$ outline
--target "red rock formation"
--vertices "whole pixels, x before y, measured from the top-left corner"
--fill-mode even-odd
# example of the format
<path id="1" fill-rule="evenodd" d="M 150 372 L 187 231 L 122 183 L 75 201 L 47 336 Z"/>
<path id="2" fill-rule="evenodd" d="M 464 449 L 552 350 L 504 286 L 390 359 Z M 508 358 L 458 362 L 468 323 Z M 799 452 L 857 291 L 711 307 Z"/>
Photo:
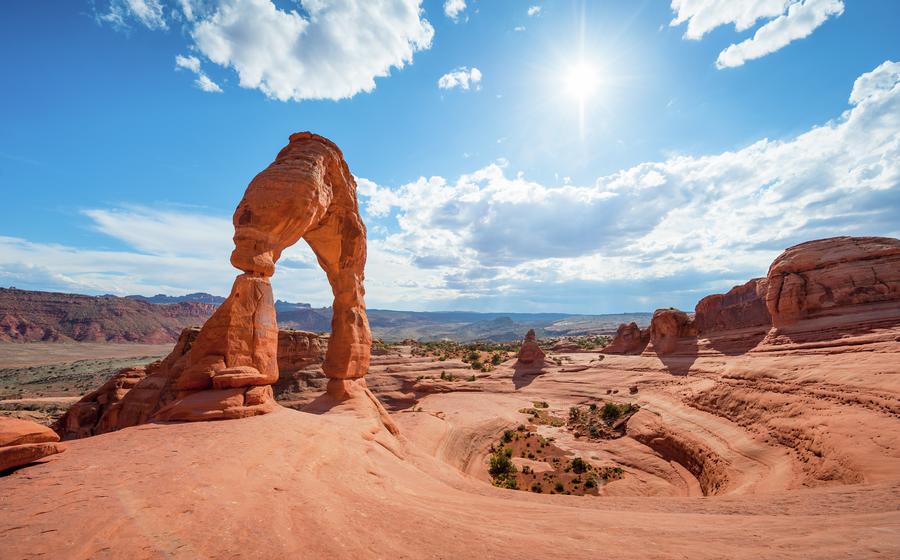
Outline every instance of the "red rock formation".
<path id="1" fill-rule="evenodd" d="M 58 443 L 60 438 L 54 431 L 49 428 L 30 421 L 6 417 L 0 417 L 0 472 L 30 463 L 50 455 L 65 451 L 65 444 Z"/>
<path id="2" fill-rule="evenodd" d="M 176 341 L 182 329 L 188 326 L 201 324 L 214 312 L 215 304 L 188 302 L 158 305 L 114 296 L 91 296 L 0 288 L 0 342 L 70 341 L 160 344 Z"/>
<path id="3" fill-rule="evenodd" d="M 615 336 L 611 343 L 599 351 L 605 354 L 638 354 L 643 351 L 649 341 L 649 329 L 642 331 L 634 321 L 629 324 L 623 323 L 619 325 Z"/>
<path id="4" fill-rule="evenodd" d="M 680 338 L 695 337 L 697 332 L 692 320 L 687 313 L 673 308 L 659 309 L 655 311 L 651 320 L 650 331 L 650 346 L 656 353 L 661 355 L 668 354 L 673 352 Z"/>
<path id="5" fill-rule="evenodd" d="M 725 330 L 767 325 L 771 325 L 771 317 L 766 306 L 766 295 L 769 281 L 765 278 L 753 279 L 742 285 L 734 287 L 725 294 L 715 294 L 704 297 L 696 304 L 694 323 L 701 334 Z"/>
<path id="6" fill-rule="evenodd" d="M 789 248 L 773 262 L 768 273 L 768 287 L 766 295 L 766 305 L 776 327 L 788 325 L 821 311 L 843 306 L 889 301 L 900 301 L 900 240 L 880 237 L 836 237 L 803 243 Z"/>
<path id="7" fill-rule="evenodd" d="M 62 417 L 51 426 L 64 440 L 76 439 L 104 433 L 147 421 L 158 403 L 168 403 L 175 400 L 176 392 L 173 386 L 173 374 L 179 369 L 174 365 L 187 354 L 195 343 L 200 332 L 198 327 L 185 328 L 173 352 L 164 360 L 147 365 L 124 368 L 116 373 L 104 384 L 71 406 Z M 320 366 L 325 358 L 319 335 L 298 330 L 279 330 L 277 356 L 279 378 L 274 387 L 275 393 L 304 389 L 314 380 L 323 377 Z M 137 392 L 124 403 L 125 396 L 136 388 Z"/>
<path id="8" fill-rule="evenodd" d="M 361 394 L 374 401 L 362 379 L 369 367 L 371 339 L 364 303 L 363 273 L 366 257 L 366 232 L 358 211 L 355 182 L 338 147 L 323 137 L 306 132 L 294 134 L 272 164 L 253 179 L 233 215 L 235 248 L 230 262 L 244 273 L 237 277 L 228 298 L 213 314 L 193 340 L 183 335 L 168 358 L 149 367 L 146 376 L 100 418 L 95 430 L 99 433 L 154 420 L 186 421 L 242 418 L 269 412 L 276 407 L 271 385 L 278 380 L 277 346 L 279 341 L 270 279 L 283 250 L 303 238 L 310 244 L 334 291 L 332 330 L 323 368 L 328 380 L 327 391 L 333 398 L 344 399 Z"/>
<path id="9" fill-rule="evenodd" d="M 527 333 L 518 354 L 517 363 L 536 366 L 543 365 L 544 361 L 545 355 L 536 342 L 536 335 L 534 330 L 530 329 Z"/>

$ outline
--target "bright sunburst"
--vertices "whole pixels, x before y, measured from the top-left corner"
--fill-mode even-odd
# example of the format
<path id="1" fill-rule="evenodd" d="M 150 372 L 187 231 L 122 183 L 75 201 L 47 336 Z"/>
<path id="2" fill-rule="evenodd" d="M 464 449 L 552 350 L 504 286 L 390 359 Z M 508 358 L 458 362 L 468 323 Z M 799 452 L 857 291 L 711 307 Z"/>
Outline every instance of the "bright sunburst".
<path id="1" fill-rule="evenodd" d="M 596 67 L 588 61 L 582 60 L 570 66 L 565 72 L 564 77 L 564 86 L 568 94 L 579 100 L 580 104 L 584 102 L 595 93 L 599 84 L 599 77 Z"/>

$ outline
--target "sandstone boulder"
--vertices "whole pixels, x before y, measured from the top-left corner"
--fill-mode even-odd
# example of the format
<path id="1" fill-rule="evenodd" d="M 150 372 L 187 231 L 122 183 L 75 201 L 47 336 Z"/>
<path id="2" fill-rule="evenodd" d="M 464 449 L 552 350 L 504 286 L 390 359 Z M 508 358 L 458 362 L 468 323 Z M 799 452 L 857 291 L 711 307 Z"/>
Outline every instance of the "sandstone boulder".
<path id="1" fill-rule="evenodd" d="M 767 278 L 766 304 L 775 327 L 785 326 L 823 311 L 842 307 L 875 302 L 900 301 L 900 240 L 881 237 L 836 237 L 807 242 L 789 248 L 772 263 Z"/>
<path id="2" fill-rule="evenodd" d="M 65 450 L 64 444 L 58 443 L 60 438 L 52 429 L 30 421 L 6 417 L 0 417 L 0 472 L 27 464 L 51 455 L 59 453 Z"/>
<path id="3" fill-rule="evenodd" d="M 662 355 L 672 353 L 675 349 L 679 339 L 697 336 L 697 331 L 690 316 L 685 312 L 672 308 L 656 310 L 652 316 L 650 328 L 650 347 L 658 354 Z"/>
<path id="4" fill-rule="evenodd" d="M 616 334 L 610 344 L 603 348 L 600 352 L 606 354 L 638 354 L 643 351 L 649 341 L 649 329 L 642 331 L 634 321 L 629 324 L 622 323 L 618 326 Z"/>
<path id="5" fill-rule="evenodd" d="M 538 366 L 544 363 L 545 354 L 538 345 L 536 341 L 536 335 L 534 330 L 530 329 L 527 333 L 518 354 L 517 362 L 520 364 Z"/>
<path id="6" fill-rule="evenodd" d="M 734 287 L 725 294 L 715 294 L 704 297 L 696 304 L 694 322 L 700 334 L 706 334 L 719 331 L 771 325 L 771 318 L 766 303 L 766 297 L 768 286 L 768 278 L 755 278 L 742 285 Z"/>

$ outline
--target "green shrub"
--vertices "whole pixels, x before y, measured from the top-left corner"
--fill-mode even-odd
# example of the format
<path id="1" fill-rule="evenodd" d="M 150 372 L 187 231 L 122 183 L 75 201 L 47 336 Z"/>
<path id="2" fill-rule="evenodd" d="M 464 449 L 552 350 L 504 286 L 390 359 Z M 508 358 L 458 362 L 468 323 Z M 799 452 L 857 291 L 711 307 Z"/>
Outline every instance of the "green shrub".
<path id="1" fill-rule="evenodd" d="M 514 439 L 515 433 L 513 430 L 505 430 L 501 438 L 504 443 L 508 443 L 512 441 Z"/>
<path id="2" fill-rule="evenodd" d="M 502 361 L 502 357 L 498 354 L 493 354 L 491 358 L 491 362 L 494 366 L 499 365 Z"/>
<path id="3" fill-rule="evenodd" d="M 481 369 L 483 364 L 478 360 L 473 360 L 470 365 L 472 369 Z"/>
<path id="4" fill-rule="evenodd" d="M 602 415 L 605 421 L 611 424 L 621 416 L 622 412 L 619 407 L 613 403 L 609 402 L 604 405 L 602 411 Z"/>
<path id="5" fill-rule="evenodd" d="M 559 481 L 557 481 L 554 486 L 554 490 L 558 493 L 562 493 L 565 489 L 563 483 Z"/>
<path id="6" fill-rule="evenodd" d="M 571 461 L 573 471 L 578 474 L 582 474 L 590 469 L 590 464 L 586 462 L 580 457 L 576 457 Z"/>
<path id="7" fill-rule="evenodd" d="M 534 482 L 531 486 L 531 491 L 537 493 L 542 493 L 542 485 L 538 482 Z"/>

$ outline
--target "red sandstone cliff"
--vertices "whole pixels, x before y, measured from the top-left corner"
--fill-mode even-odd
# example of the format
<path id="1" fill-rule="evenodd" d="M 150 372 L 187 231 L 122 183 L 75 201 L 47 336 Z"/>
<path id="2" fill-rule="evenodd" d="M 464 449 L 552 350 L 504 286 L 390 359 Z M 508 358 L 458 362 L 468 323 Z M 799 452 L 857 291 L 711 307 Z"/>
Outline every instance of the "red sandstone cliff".
<path id="1" fill-rule="evenodd" d="M 173 304 L 154 304 L 112 296 L 95 297 L 91 296 L 0 288 L 0 342 L 70 341 L 161 344 L 176 341 L 183 328 L 204 323 L 216 308 L 212 303 L 184 302 Z"/>

